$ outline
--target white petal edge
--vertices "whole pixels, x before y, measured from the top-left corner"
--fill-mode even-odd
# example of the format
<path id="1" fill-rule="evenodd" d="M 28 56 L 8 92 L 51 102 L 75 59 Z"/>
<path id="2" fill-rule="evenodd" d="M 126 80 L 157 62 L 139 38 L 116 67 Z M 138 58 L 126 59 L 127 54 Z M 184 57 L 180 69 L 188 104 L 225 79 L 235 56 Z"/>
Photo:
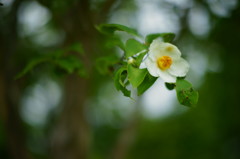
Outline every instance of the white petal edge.
<path id="1" fill-rule="evenodd" d="M 159 69 L 158 68 L 158 72 L 157 72 L 160 78 L 164 81 L 168 83 L 176 83 L 176 76 L 172 75 L 167 71 L 163 71 Z"/>
<path id="2" fill-rule="evenodd" d="M 168 70 L 169 73 L 175 76 L 180 77 L 186 76 L 186 75 L 189 70 L 189 66 L 188 62 L 184 59 L 183 58 L 179 58 L 179 59 L 174 60 L 171 66 Z"/>
<path id="3" fill-rule="evenodd" d="M 148 57 L 147 58 L 144 62 L 146 67 L 147 67 L 148 72 L 153 76 L 156 77 L 158 77 L 158 72 L 157 74 L 158 70 L 157 63 L 153 61 Z"/>
<path id="4" fill-rule="evenodd" d="M 149 50 L 154 50 L 160 47 L 158 46 L 161 45 L 163 43 L 164 43 L 162 39 L 158 38 L 154 40 L 153 40 L 151 44 L 150 45 Z"/>

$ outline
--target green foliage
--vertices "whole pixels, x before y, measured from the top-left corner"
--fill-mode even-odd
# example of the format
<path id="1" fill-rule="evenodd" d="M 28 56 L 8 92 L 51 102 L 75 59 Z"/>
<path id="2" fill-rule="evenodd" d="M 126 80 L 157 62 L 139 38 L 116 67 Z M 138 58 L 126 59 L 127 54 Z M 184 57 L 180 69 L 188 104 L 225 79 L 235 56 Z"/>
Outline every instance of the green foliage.
<path id="1" fill-rule="evenodd" d="M 158 38 L 162 38 L 164 42 L 172 42 L 175 37 L 175 34 L 173 33 L 158 33 L 154 34 L 150 34 L 146 36 L 145 41 L 146 45 L 150 45 L 154 39 Z"/>
<path id="2" fill-rule="evenodd" d="M 147 72 L 146 76 L 145 77 L 143 82 L 138 86 L 137 91 L 138 96 L 142 95 L 142 94 L 154 84 L 157 79 L 157 78 L 152 76 Z"/>
<path id="3" fill-rule="evenodd" d="M 29 72 L 35 67 L 38 66 L 38 65 L 43 63 L 49 61 L 49 59 L 44 57 L 39 57 L 41 58 L 36 58 L 31 60 L 21 72 L 16 75 L 15 79 L 19 79 L 20 78 Z"/>
<path id="4" fill-rule="evenodd" d="M 197 106 L 196 105 L 198 101 L 198 92 L 193 89 L 191 83 L 190 83 L 187 81 L 183 79 L 177 79 L 176 86 L 176 94 L 177 92 L 178 101 L 183 105 L 191 107 Z"/>
<path id="5" fill-rule="evenodd" d="M 64 71 L 69 74 L 76 72 L 79 76 L 86 77 L 86 72 L 83 64 L 77 56 L 69 54 L 68 53 L 74 52 L 82 55 L 84 51 L 80 43 L 74 43 L 74 44 L 68 47 L 61 50 L 57 50 L 57 51 L 41 55 L 41 56 L 31 60 L 20 73 L 16 75 L 15 79 L 16 79 L 20 78 L 33 70 L 41 64 L 49 64 Z"/>
<path id="6" fill-rule="evenodd" d="M 65 52 L 75 52 L 81 54 L 79 55 L 83 55 L 84 54 L 84 50 L 80 42 L 75 42 L 77 43 L 74 43 L 67 48 L 66 47 Z"/>
<path id="7" fill-rule="evenodd" d="M 107 48 L 111 48 L 117 46 L 121 49 L 124 50 L 125 50 L 124 44 L 120 39 L 119 37 L 115 36 L 111 36 L 110 38 L 109 36 L 107 43 L 106 41 L 106 46 Z"/>
<path id="8" fill-rule="evenodd" d="M 121 67 L 115 72 L 114 77 L 114 82 L 116 89 L 121 91 L 124 95 L 125 96 L 130 97 L 131 93 L 126 87 L 127 85 L 126 78 L 127 80 L 127 68 L 125 67 Z"/>
<path id="9" fill-rule="evenodd" d="M 147 73 L 147 69 L 141 69 L 133 67 L 131 64 L 129 64 L 127 69 L 128 75 L 128 79 L 130 83 L 131 83 L 134 88 L 137 88 L 143 81 Z"/>
<path id="10" fill-rule="evenodd" d="M 137 57 L 133 58 L 135 59 L 134 65 L 135 63 L 136 67 L 139 67 L 142 62 L 143 59 L 147 52 L 148 51 L 140 53 Z"/>
<path id="11" fill-rule="evenodd" d="M 102 24 L 98 26 L 96 26 L 97 30 L 98 30 L 102 33 L 110 35 L 114 34 L 115 31 L 123 31 L 132 35 L 140 37 L 140 36 L 135 29 L 130 28 L 123 25 L 115 24 Z"/>
<path id="12" fill-rule="evenodd" d="M 130 39 L 128 40 L 127 40 L 125 48 L 126 54 L 126 58 L 130 57 L 142 51 L 147 49 L 147 47 L 145 45 L 134 39 Z"/>
<path id="13" fill-rule="evenodd" d="M 112 73 L 114 68 L 113 68 L 115 64 L 119 63 L 119 61 L 118 57 L 111 55 L 113 56 L 110 56 L 102 57 L 96 60 L 96 67 L 97 69 L 100 73 L 101 74 L 103 75 Z"/>
<path id="14" fill-rule="evenodd" d="M 166 88 L 169 90 L 173 90 L 174 89 L 176 85 L 173 83 L 165 83 Z"/>
<path id="15" fill-rule="evenodd" d="M 74 72 L 76 70 L 82 69 L 83 67 L 83 65 L 76 56 L 74 56 L 68 55 L 70 56 L 65 56 L 65 57 L 53 60 L 51 60 L 52 62 L 64 70 L 68 73 L 70 74 Z"/>

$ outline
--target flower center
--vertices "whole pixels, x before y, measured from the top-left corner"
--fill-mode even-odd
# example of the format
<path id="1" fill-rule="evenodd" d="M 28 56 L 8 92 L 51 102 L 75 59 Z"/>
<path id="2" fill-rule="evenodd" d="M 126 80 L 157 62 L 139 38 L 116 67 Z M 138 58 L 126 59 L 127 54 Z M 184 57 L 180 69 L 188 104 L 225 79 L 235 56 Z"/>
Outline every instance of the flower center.
<path id="1" fill-rule="evenodd" d="M 171 66 L 172 62 L 172 61 L 171 57 L 167 56 L 163 56 L 159 58 L 158 58 L 157 62 L 158 66 L 161 70 L 165 70 L 169 68 Z"/>

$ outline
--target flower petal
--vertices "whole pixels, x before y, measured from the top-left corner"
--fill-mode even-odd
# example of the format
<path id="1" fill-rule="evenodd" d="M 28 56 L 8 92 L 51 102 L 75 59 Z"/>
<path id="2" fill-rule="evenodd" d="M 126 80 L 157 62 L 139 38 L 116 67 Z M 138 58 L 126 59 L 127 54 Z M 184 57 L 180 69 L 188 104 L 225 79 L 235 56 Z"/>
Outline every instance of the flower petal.
<path id="1" fill-rule="evenodd" d="M 157 70 L 158 71 L 157 63 L 153 61 L 152 61 L 148 56 L 144 62 L 150 74 L 155 77 L 159 77 L 158 76 Z"/>
<path id="2" fill-rule="evenodd" d="M 181 52 L 180 51 L 176 46 L 169 43 L 166 43 L 165 45 L 164 52 L 164 56 L 168 56 L 172 58 L 173 60 L 178 59 L 181 57 Z"/>
<path id="3" fill-rule="evenodd" d="M 164 81 L 168 83 L 176 83 L 176 76 L 172 75 L 167 71 L 163 71 L 159 69 L 158 70 L 157 72 L 159 77 Z"/>
<path id="4" fill-rule="evenodd" d="M 180 58 L 174 61 L 173 62 L 171 66 L 168 70 L 169 73 L 175 76 L 180 77 L 186 76 L 186 75 L 189 70 L 189 65 L 187 61 L 182 58 Z"/>
<path id="5" fill-rule="evenodd" d="M 159 48 L 159 45 L 163 44 L 165 42 L 161 41 L 163 40 L 159 38 L 154 40 L 153 40 L 151 44 L 150 45 L 149 50 L 154 50 Z"/>
<path id="6" fill-rule="evenodd" d="M 149 55 L 151 59 L 155 59 L 160 57 L 163 56 L 169 56 L 174 59 L 177 58 L 179 58 L 181 56 L 181 52 L 179 50 L 176 46 L 169 43 L 162 42 L 162 40 L 160 39 L 155 39 L 151 44 L 149 50 Z"/>

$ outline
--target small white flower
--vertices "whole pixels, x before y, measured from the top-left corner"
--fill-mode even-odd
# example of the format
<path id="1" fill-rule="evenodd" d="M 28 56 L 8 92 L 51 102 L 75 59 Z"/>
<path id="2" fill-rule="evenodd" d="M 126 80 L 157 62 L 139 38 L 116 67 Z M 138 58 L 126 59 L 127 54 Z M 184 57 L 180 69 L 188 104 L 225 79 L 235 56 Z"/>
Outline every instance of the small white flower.
<path id="1" fill-rule="evenodd" d="M 148 56 L 144 62 L 150 74 L 155 77 L 159 77 L 163 79 L 166 82 L 171 83 L 175 83 L 177 77 L 184 77 L 187 73 L 189 69 L 189 65 L 188 62 L 181 57 L 181 53 L 177 47 L 169 43 L 164 42 L 160 39 L 154 39 L 149 48 L 149 51 Z"/>

